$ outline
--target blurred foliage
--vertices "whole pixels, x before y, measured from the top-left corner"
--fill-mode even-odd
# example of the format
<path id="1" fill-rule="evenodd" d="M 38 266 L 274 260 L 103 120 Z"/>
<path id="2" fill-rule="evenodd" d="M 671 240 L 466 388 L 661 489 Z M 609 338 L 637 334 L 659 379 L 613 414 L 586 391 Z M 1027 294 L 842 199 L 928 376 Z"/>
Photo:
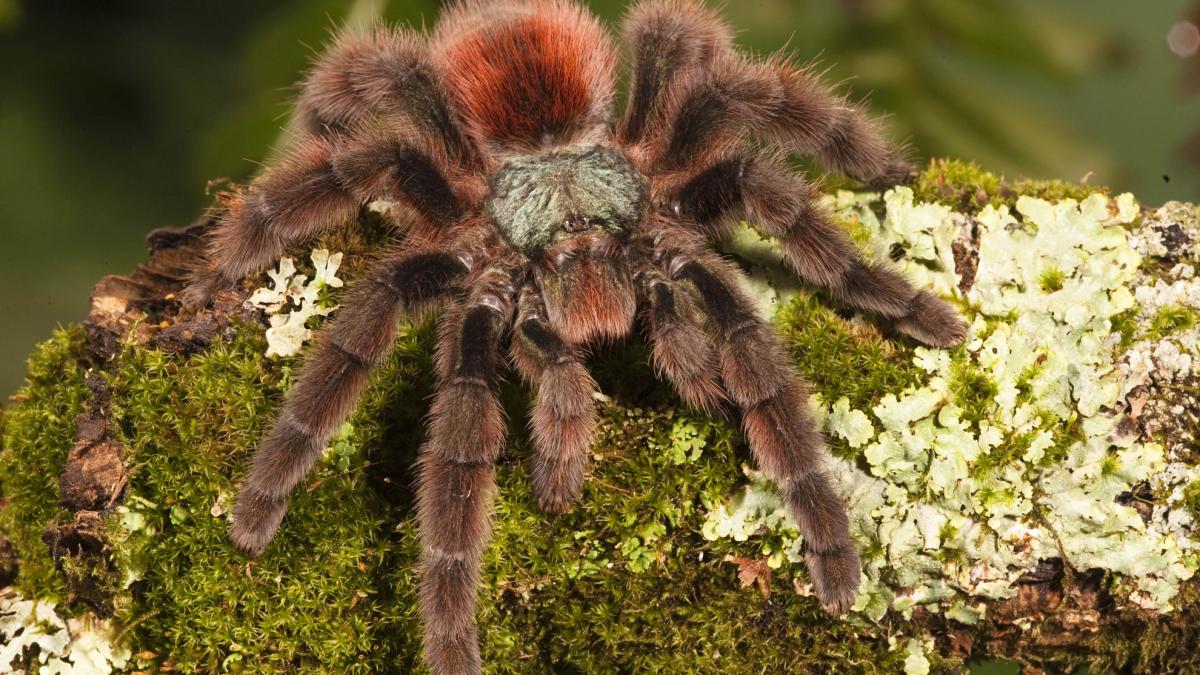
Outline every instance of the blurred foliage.
<path id="1" fill-rule="evenodd" d="M 1076 179 L 1091 170 L 1108 176 L 1114 170 L 1114 160 L 1101 146 L 1076 131 L 1070 119 L 1031 99 L 1022 89 L 1027 79 L 1065 84 L 1120 64 L 1117 35 L 1094 26 L 1088 16 L 1040 4 L 1029 4 L 1007 0 L 842 0 L 822 31 L 825 40 L 807 30 L 798 44 L 825 44 L 820 62 L 830 64 L 832 79 L 848 79 L 856 97 L 871 91 L 872 106 L 893 116 L 893 130 L 901 137 L 910 137 L 922 157 L 949 155 L 972 160 L 999 172 Z M 771 22 L 784 26 L 802 25 L 820 2 L 782 3 L 791 8 Z M 1005 74 L 1011 82 L 997 81 L 995 74 Z"/>
<path id="2" fill-rule="evenodd" d="M 1182 85 L 1185 92 L 1190 95 L 1200 94 L 1200 51 L 1184 58 L 1181 64 L 1182 74 Z M 1181 20 L 1188 22 L 1195 26 L 1200 27 L 1200 2 L 1197 2 Z"/>
<path id="3" fill-rule="evenodd" d="M 2 30 L 16 24 L 19 17 L 19 6 L 15 0 L 0 0 L 0 30 Z"/>
<path id="4" fill-rule="evenodd" d="M 1187 95 L 1193 96 L 1200 95 L 1200 53 L 1194 53 L 1182 60 L 1181 67 L 1182 73 L 1181 80 L 1182 88 Z M 1182 153 L 1187 160 L 1195 166 L 1200 167 L 1200 128 L 1197 128 L 1194 134 L 1181 148 Z M 1189 22 L 1194 26 L 1200 27 L 1200 2 L 1197 2 L 1182 20 Z"/>
<path id="5" fill-rule="evenodd" d="M 209 205 L 205 184 L 216 178 L 245 179 L 252 175 L 284 128 L 296 78 L 335 25 L 377 12 L 390 21 L 429 26 L 436 20 L 439 0 L 208 0 L 202 3 L 167 3 L 143 0 L 97 3 L 84 0 L 0 0 L 0 247 L 0 313 L 9 329 L 0 333 L 0 394 L 16 389 L 23 355 L 57 323 L 78 319 L 86 310 L 87 291 L 101 274 L 126 271 L 141 258 L 141 236 L 152 227 L 185 224 Z M 1120 0 L 740 0 L 722 9 L 742 45 L 763 54 L 787 44 L 801 61 L 817 60 L 831 69 L 829 75 L 856 99 L 868 96 L 876 112 L 889 112 L 896 136 L 910 138 L 921 157 L 958 156 L 1006 173 L 1075 180 L 1090 171 L 1119 189 L 1135 189 L 1149 202 L 1168 193 L 1145 194 L 1166 170 L 1157 148 L 1133 170 L 1130 151 L 1171 133 L 1178 125 L 1148 124 L 1134 135 L 1092 115 L 1099 93 L 1066 101 L 1067 92 L 1122 72 L 1116 44 L 1139 54 L 1162 48 L 1162 33 L 1194 0 L 1167 0 L 1140 8 Z M 1111 15 L 1167 20 L 1151 42 L 1141 36 L 1135 44 Z M 629 0 L 587 0 L 604 20 L 618 21 Z M 1117 107 L 1170 107 L 1164 100 L 1104 102 L 1103 117 L 1117 120 Z M 1160 146 L 1178 148 L 1178 139 Z"/>

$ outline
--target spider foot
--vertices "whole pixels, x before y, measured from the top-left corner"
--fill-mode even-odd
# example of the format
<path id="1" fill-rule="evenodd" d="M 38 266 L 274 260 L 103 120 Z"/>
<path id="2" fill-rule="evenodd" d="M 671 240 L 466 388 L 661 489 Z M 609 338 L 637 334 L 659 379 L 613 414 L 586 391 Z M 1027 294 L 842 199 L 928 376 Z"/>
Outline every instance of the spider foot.
<path id="1" fill-rule="evenodd" d="M 179 294 L 179 299 L 184 308 L 191 311 L 198 310 L 208 305 L 216 294 L 231 287 L 231 283 L 219 274 L 208 272 L 197 272 L 189 277 L 186 287 Z"/>
<path id="2" fill-rule="evenodd" d="M 473 626 L 447 634 L 432 635 L 427 631 L 424 639 L 425 657 L 431 671 L 438 675 L 473 675 L 483 672 L 476 630 Z"/>
<path id="3" fill-rule="evenodd" d="M 287 510 L 288 502 L 286 498 L 271 497 L 248 487 L 243 489 L 237 501 L 230 528 L 230 537 L 236 548 L 253 558 L 258 558 L 274 536 Z"/>
<path id="4" fill-rule="evenodd" d="M 885 169 L 877 176 L 868 182 L 868 187 L 878 190 L 882 190 L 899 185 L 911 185 L 919 175 L 920 171 L 917 165 L 906 159 L 894 159 L 888 163 Z"/>
<path id="5" fill-rule="evenodd" d="M 860 562 L 858 554 L 853 544 L 849 542 L 831 551 L 822 552 L 808 551 L 805 558 L 813 583 L 816 596 L 825 610 L 835 616 L 845 615 L 854 603 L 857 595 L 860 576 Z"/>
<path id="6" fill-rule="evenodd" d="M 534 464 L 531 474 L 531 484 L 536 501 L 543 512 L 553 515 L 559 515 L 568 511 L 578 502 L 582 492 L 582 485 L 585 471 L 581 461 L 569 462 L 549 462 L 541 461 Z M 582 460 L 583 456 L 576 459 Z"/>
<path id="7" fill-rule="evenodd" d="M 560 484 L 540 483 L 534 482 L 534 492 L 539 508 L 545 513 L 552 515 L 561 515 L 570 510 L 579 500 L 582 490 L 582 486 L 577 484 Z"/>
<path id="8" fill-rule="evenodd" d="M 907 315 L 896 320 L 894 325 L 897 330 L 928 346 L 944 348 L 954 347 L 962 343 L 967 333 L 967 326 L 955 308 L 927 291 L 922 291 L 912 301 Z"/>

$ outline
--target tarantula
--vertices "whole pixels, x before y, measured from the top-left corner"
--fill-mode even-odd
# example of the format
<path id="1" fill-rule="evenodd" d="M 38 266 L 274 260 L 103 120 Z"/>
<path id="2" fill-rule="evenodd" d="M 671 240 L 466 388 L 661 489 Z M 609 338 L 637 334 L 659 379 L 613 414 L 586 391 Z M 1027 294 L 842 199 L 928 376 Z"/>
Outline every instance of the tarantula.
<path id="1" fill-rule="evenodd" d="M 259 445 L 234 513 L 230 538 L 246 554 L 260 555 L 282 522 L 290 494 L 365 390 L 369 372 L 389 353 L 401 318 L 443 306 L 437 349 L 438 384 L 419 461 L 417 509 L 422 548 L 419 592 L 426 662 L 438 674 L 480 671 L 474 613 L 481 557 L 488 538 L 494 467 L 506 436 L 496 387 L 507 341 L 512 365 L 537 389 L 530 416 L 532 490 L 545 512 L 562 513 L 579 499 L 595 424 L 595 383 L 583 364 L 588 345 L 629 335 L 640 313 L 652 346 L 652 361 L 688 404 L 707 410 L 728 403 L 737 409 L 756 463 L 777 485 L 806 542 L 806 560 L 818 600 L 832 614 L 847 611 L 859 585 L 859 561 L 844 508 L 823 471 L 822 436 L 806 407 L 807 391 L 769 325 L 759 320 L 739 287 L 739 270 L 709 245 L 743 217 L 776 238 L 796 275 L 849 307 L 871 312 L 923 344 L 948 347 L 962 341 L 966 328 L 952 307 L 887 268 L 864 260 L 843 232 L 816 205 L 816 190 L 785 161 L 790 151 L 815 157 L 826 167 L 873 184 L 892 184 L 912 175 L 903 151 L 886 142 L 877 123 L 785 56 L 755 59 L 734 50 L 728 26 L 695 0 L 642 0 L 628 11 L 621 31 L 630 65 L 628 98 L 619 118 L 613 108 L 618 53 L 604 27 L 572 0 L 462 0 L 450 4 L 429 36 L 402 28 L 341 35 L 303 80 L 297 111 L 305 132 L 292 153 L 230 199 L 210 241 L 209 261 L 187 290 L 192 305 L 274 261 L 292 243 L 354 218 L 363 203 L 382 198 L 415 213 L 404 234 L 359 278 L 305 363 L 274 425 Z"/>

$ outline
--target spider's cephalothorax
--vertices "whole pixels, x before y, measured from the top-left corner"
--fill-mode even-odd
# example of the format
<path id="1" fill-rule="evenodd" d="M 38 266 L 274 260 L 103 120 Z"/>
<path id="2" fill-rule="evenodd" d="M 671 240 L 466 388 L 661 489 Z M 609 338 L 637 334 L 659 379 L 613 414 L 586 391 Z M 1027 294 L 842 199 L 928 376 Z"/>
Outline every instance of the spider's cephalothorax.
<path id="1" fill-rule="evenodd" d="M 960 342 L 966 329 L 952 308 L 884 266 L 867 261 L 815 203 L 815 191 L 785 160 L 790 152 L 813 156 L 828 168 L 876 185 L 910 177 L 912 168 L 860 108 L 831 93 L 811 70 L 780 56 L 759 60 L 737 53 L 720 18 L 696 0 L 641 0 L 629 10 L 622 32 L 630 75 L 628 100 L 620 116 L 613 109 L 617 53 L 606 30 L 572 0 L 462 0 L 449 4 L 432 35 L 385 28 L 366 35 L 345 34 L 319 59 L 303 83 L 298 115 L 305 132 L 290 155 L 231 198 L 210 242 L 209 265 L 198 272 L 184 299 L 194 305 L 276 259 L 291 244 L 353 219 L 363 203 L 380 199 L 401 205 L 406 230 L 352 286 L 337 316 L 308 357 L 271 431 L 260 444 L 234 513 L 231 535 L 237 547 L 255 556 L 265 549 L 284 517 L 289 493 L 309 471 L 332 434 L 351 413 L 372 369 L 389 354 L 401 318 L 443 306 L 438 345 L 438 384 L 419 464 L 417 509 L 422 547 L 420 598 L 426 660 L 437 673 L 479 672 L 479 651 L 473 617 L 497 459 L 506 430 L 495 388 L 505 357 L 537 388 L 530 416 L 533 492 L 544 510 L 562 512 L 579 498 L 596 419 L 593 382 L 581 359 L 588 344 L 627 336 L 641 312 L 657 367 L 689 404 L 706 409 L 728 401 L 736 410 L 761 471 L 774 480 L 805 538 L 806 560 L 819 602 L 835 614 L 849 609 L 858 588 L 859 562 L 844 507 L 824 475 L 822 438 L 806 407 L 807 385 L 795 375 L 776 336 L 739 290 L 738 271 L 709 245 L 743 218 L 775 237 L 796 275 L 851 308 L 869 312 L 922 343 L 944 347 Z"/>
<path id="2" fill-rule="evenodd" d="M 625 156 L 613 148 L 601 145 L 551 149 L 541 154 L 519 157 L 508 162 L 492 176 L 485 212 L 508 242 L 532 259 L 539 259 L 551 245 L 583 232 L 605 233 L 621 240 L 625 239 L 645 217 L 648 194 L 646 180 Z"/>

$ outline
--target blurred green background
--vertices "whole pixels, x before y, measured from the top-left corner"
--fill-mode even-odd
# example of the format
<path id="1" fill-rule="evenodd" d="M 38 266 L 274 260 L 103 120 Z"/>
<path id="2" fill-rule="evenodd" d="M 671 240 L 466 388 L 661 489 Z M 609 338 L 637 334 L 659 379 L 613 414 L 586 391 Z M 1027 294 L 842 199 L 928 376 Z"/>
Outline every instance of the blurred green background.
<path id="1" fill-rule="evenodd" d="M 248 178 L 286 125 L 292 83 L 335 24 L 379 13 L 394 21 L 433 23 L 437 0 L 283 0 L 178 2 L 130 1 L 0 0 L 0 318 L 0 400 L 20 385 L 26 352 L 55 325 L 84 318 L 90 288 L 102 274 L 126 272 L 143 257 L 142 236 L 154 227 L 187 224 L 208 204 L 205 186 L 212 178 Z M 1198 198 L 1200 171 L 1185 162 L 1181 147 L 1200 130 L 1200 97 L 1184 97 L 1184 71 L 1197 72 L 1200 57 L 1175 55 L 1168 47 L 1168 30 L 1197 8 L 1194 0 L 739 0 L 726 3 L 725 12 L 744 46 L 763 53 L 787 43 L 803 60 L 821 58 L 834 81 L 847 79 L 856 97 L 869 94 L 876 111 L 889 111 L 895 135 L 912 139 L 921 156 L 965 157 L 1007 174 L 1087 180 L 1135 192 L 1147 203 Z M 621 16 L 626 0 L 591 0 L 596 12 L 611 22 Z"/>
<path id="2" fill-rule="evenodd" d="M 101 274 L 126 272 L 143 257 L 142 236 L 153 227 L 188 224 L 206 206 L 205 185 L 213 178 L 246 179 L 286 125 L 292 83 L 335 24 L 376 11 L 395 21 L 432 23 L 438 1 L 283 0 L 183 2 L 0 0 L 0 317 L 0 394 L 12 393 L 21 381 L 24 355 L 57 324 L 82 319 L 91 286 Z M 1183 68 L 1197 66 L 1168 49 L 1168 29 L 1187 14 L 1192 0 L 738 0 L 724 8 L 743 45 L 763 53 L 787 43 L 803 59 L 821 58 L 833 80 L 847 80 L 856 97 L 869 94 L 876 110 L 889 112 L 896 136 L 912 138 L 922 156 L 958 155 L 1006 173 L 1076 180 L 1093 171 L 1090 181 L 1136 192 L 1146 202 L 1196 197 L 1200 171 L 1185 164 L 1180 148 L 1200 127 L 1200 97 L 1183 97 Z M 619 18 L 626 0 L 592 0 L 591 5 L 608 21 Z"/>

